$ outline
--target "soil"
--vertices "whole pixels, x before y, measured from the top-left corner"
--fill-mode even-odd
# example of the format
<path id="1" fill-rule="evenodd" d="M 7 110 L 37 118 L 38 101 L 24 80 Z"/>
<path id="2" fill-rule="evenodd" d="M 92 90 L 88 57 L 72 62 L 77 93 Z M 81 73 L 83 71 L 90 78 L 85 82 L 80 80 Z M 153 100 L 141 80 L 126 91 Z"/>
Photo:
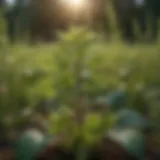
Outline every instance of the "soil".
<path id="1" fill-rule="evenodd" d="M 9 148 L 0 148 L 0 160 L 12 160 L 13 158 L 13 149 Z"/>

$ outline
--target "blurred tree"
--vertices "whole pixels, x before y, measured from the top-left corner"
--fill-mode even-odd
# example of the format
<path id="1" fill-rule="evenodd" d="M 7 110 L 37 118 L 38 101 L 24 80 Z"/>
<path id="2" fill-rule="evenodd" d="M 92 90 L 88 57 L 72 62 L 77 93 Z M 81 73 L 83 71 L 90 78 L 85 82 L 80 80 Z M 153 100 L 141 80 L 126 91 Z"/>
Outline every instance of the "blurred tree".
<path id="1" fill-rule="evenodd" d="M 2 7 L 4 3 L 4 0 L 0 0 L 0 7 Z"/>
<path id="2" fill-rule="evenodd" d="M 150 18 L 151 34 L 151 39 L 153 40 L 157 40 L 159 33 L 158 35 L 159 27 L 159 23 L 158 23 L 160 16 L 160 1 L 158 0 L 146 0 L 147 4 L 148 14 L 149 12 Z"/>
<path id="3" fill-rule="evenodd" d="M 6 1 L 5 4 L 4 12 L 5 12 L 4 16 L 6 24 L 7 30 L 6 28 L 7 32 L 7 36 L 11 44 L 12 43 L 15 41 L 16 37 L 16 29 L 17 17 L 19 13 L 19 8 L 17 6 L 16 1 Z"/>

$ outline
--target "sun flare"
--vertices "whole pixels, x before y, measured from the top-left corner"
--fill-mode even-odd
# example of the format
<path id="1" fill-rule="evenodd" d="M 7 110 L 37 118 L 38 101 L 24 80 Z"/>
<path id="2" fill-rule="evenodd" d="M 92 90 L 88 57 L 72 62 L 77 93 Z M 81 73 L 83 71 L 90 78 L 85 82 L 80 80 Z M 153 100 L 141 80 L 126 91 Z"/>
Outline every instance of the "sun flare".
<path id="1" fill-rule="evenodd" d="M 84 0 L 70 0 L 73 6 L 81 6 L 82 5 Z"/>
<path id="2" fill-rule="evenodd" d="M 67 7 L 68 5 L 74 8 L 78 8 L 76 9 L 83 7 L 85 4 L 86 0 L 61 0 L 63 4 L 64 3 Z"/>

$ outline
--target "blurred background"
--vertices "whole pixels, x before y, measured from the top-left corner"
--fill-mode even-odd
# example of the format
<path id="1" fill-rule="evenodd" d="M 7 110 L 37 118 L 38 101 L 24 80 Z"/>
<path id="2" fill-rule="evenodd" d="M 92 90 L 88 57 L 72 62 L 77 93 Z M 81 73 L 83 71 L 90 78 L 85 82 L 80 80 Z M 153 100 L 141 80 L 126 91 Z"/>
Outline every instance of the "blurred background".
<path id="1" fill-rule="evenodd" d="M 160 65 L 159 61 L 160 57 L 159 32 L 160 4 L 160 0 L 0 0 L 0 160 L 63 160 L 67 157 L 71 160 L 140 160 L 144 159 L 149 160 L 160 160 L 160 77 L 159 73 Z"/>

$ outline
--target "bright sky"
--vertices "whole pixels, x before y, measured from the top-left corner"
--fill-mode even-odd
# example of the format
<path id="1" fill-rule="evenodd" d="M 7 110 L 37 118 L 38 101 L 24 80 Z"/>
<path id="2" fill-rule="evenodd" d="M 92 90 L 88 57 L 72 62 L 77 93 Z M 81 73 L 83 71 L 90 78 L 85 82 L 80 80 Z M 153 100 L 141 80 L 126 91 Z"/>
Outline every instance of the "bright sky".
<path id="1" fill-rule="evenodd" d="M 14 5 L 14 3 L 18 0 L 5 0 L 6 4 L 10 5 Z M 26 4 L 27 5 L 28 4 L 30 0 L 23 0 L 23 4 L 25 5 Z"/>
<path id="2" fill-rule="evenodd" d="M 14 4 L 16 0 L 5 0 L 6 4 L 9 5 L 13 5 Z"/>
<path id="3" fill-rule="evenodd" d="M 12 4 L 17 0 L 5 0 L 7 3 Z"/>

